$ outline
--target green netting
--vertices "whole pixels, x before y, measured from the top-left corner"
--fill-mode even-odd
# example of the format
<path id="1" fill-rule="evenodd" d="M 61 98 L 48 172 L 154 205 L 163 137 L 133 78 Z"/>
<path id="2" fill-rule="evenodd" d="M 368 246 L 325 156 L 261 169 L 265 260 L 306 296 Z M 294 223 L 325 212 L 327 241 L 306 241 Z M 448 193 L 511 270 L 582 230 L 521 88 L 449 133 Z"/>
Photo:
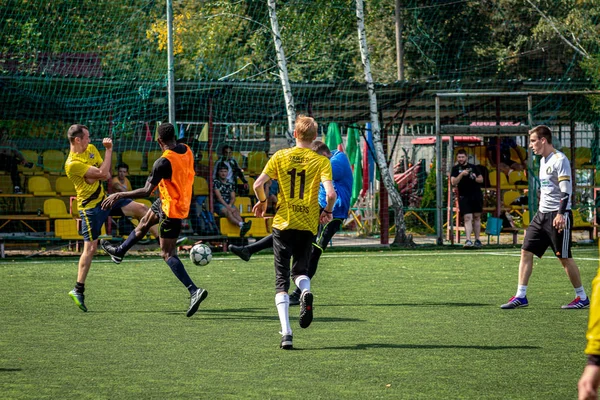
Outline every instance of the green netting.
<path id="1" fill-rule="evenodd" d="M 564 92 L 597 89 L 600 78 L 600 10 L 595 1 L 550 0 L 517 1 L 513 0 L 402 0 L 398 11 L 394 0 L 374 0 L 366 3 L 366 28 L 382 126 L 389 137 L 389 154 L 393 165 L 407 157 L 410 164 L 432 161 L 432 153 L 422 153 L 411 141 L 413 135 L 432 135 L 435 131 L 435 92 L 462 92 L 503 91 L 549 92 L 533 98 L 533 123 L 550 124 L 563 147 L 591 149 L 583 164 L 600 166 L 598 151 L 599 104 L 596 96 L 570 95 Z M 108 134 L 115 139 L 118 162 L 128 149 L 143 153 L 142 168 L 147 168 L 148 152 L 159 148 L 153 139 L 157 123 L 168 120 L 166 32 L 166 1 L 132 0 L 121 2 L 106 0 L 0 0 L 0 84 L 2 88 L 0 128 L 6 128 L 18 148 L 37 152 L 36 164 L 44 166 L 44 150 L 66 150 L 66 129 L 74 122 L 88 125 L 96 142 Z M 236 1 L 174 1 L 175 113 L 179 132 L 200 157 L 229 144 L 243 156 L 242 163 L 249 172 L 251 152 L 270 153 L 285 145 L 286 113 L 271 32 L 267 1 L 240 0 Z M 357 124 L 362 132 L 369 119 L 369 105 L 357 37 L 355 2 L 347 0 L 293 0 L 277 2 L 277 13 L 297 112 L 315 116 L 325 134 L 330 123 L 337 123 L 345 142 L 349 125 Z M 486 123 L 528 124 L 527 98 L 452 98 L 441 103 L 441 123 L 468 126 Z M 403 77 L 399 80 L 395 24 L 396 11 L 402 22 Z M 46 166 L 46 172 L 61 173 L 56 167 Z M 519 145 L 526 145 L 525 138 L 519 138 Z"/>

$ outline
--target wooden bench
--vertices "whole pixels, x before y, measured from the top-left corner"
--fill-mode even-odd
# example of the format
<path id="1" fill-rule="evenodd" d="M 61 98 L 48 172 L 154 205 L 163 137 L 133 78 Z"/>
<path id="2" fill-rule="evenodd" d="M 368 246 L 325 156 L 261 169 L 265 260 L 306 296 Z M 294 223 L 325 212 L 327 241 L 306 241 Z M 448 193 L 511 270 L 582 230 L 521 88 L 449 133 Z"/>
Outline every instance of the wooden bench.
<path id="1" fill-rule="evenodd" d="M 19 221 L 33 232 L 38 232 L 34 228 L 24 221 L 46 221 L 46 232 L 50 232 L 50 219 L 48 216 L 35 214 L 29 215 L 20 215 L 17 214 L 13 215 L 0 215 L 0 230 L 12 221 Z"/>
<path id="2" fill-rule="evenodd" d="M 592 240 L 594 239 L 594 233 L 595 227 L 592 225 L 584 225 L 580 226 L 574 226 L 570 229 L 573 231 L 587 231 L 589 235 L 589 239 Z"/>
<path id="3" fill-rule="evenodd" d="M 45 243 L 58 242 L 63 240 L 55 237 L 47 236 L 28 236 L 22 235 L 18 236 L 14 235 L 8 236 L 0 236 L 0 258 L 5 258 L 5 243 L 34 243 L 38 244 L 41 243 Z"/>

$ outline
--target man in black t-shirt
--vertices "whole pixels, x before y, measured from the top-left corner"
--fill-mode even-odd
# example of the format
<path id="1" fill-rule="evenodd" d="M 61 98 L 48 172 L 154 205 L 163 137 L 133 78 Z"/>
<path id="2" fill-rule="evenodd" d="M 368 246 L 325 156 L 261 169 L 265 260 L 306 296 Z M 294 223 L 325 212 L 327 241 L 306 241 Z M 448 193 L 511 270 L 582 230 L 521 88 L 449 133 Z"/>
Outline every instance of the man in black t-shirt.
<path id="1" fill-rule="evenodd" d="M 483 182 L 483 177 L 476 166 L 467 162 L 467 155 L 465 149 L 460 149 L 457 153 L 457 164 L 452 168 L 451 177 L 451 182 L 453 186 L 458 188 L 459 204 L 459 209 L 464 218 L 464 222 L 466 239 L 464 247 L 481 247 L 480 235 L 481 225 L 481 215 L 483 204 L 483 196 L 481 190 L 481 185 Z M 472 231 L 476 239 L 474 243 L 470 240 Z"/>

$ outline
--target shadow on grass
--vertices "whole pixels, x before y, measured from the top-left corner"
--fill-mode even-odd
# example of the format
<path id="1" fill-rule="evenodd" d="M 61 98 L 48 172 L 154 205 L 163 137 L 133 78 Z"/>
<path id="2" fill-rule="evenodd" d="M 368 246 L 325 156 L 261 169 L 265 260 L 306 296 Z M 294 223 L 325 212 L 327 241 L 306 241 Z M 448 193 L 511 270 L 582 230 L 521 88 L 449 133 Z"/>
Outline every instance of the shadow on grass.
<path id="1" fill-rule="evenodd" d="M 495 306 L 495 304 L 477 303 L 453 302 L 421 302 L 417 303 L 374 303 L 376 304 L 368 303 L 338 304 L 318 304 L 319 307 L 482 307 Z"/>
<path id="2" fill-rule="evenodd" d="M 17 372 L 22 371 L 22 368 L 0 368 L 0 373 L 5 372 Z"/>
<path id="3" fill-rule="evenodd" d="M 347 346 L 323 347 L 314 350 L 361 350 L 381 348 L 404 349 L 464 349 L 487 350 L 511 350 L 515 349 L 526 350 L 537 350 L 543 348 L 539 346 L 520 345 L 522 346 L 491 346 L 469 345 L 441 345 L 426 344 L 422 345 L 418 344 L 397 344 L 375 343 L 369 343 L 365 344 L 359 344 Z"/>

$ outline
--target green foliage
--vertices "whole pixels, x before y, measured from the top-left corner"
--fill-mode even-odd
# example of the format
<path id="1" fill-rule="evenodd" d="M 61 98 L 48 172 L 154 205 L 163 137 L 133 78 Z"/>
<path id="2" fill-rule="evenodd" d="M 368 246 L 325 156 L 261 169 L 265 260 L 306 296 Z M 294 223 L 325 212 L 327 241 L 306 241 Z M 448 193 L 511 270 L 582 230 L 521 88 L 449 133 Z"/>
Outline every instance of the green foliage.
<path id="1" fill-rule="evenodd" d="M 530 308 L 505 312 L 497 307 L 514 293 L 518 264 L 518 249 L 494 250 L 495 255 L 474 251 L 420 251 L 324 254 L 312 287 L 315 294 L 315 320 L 308 330 L 297 327 L 298 307 L 290 308 L 296 350 L 288 353 L 279 349 L 279 322 L 273 302 L 273 255 L 254 256 L 248 264 L 234 258 L 217 257 L 205 268 L 194 267 L 182 257 L 192 278 L 210 291 L 195 317 L 185 318 L 188 294 L 159 257 L 129 258 L 117 267 L 101 256 L 95 259 L 86 284 L 87 314 L 80 311 L 66 294 L 75 282 L 77 259 L 3 262 L 0 267 L 3 292 L 0 302 L 0 390 L 4 399 L 73 398 L 100 399 L 218 399 L 315 398 L 332 399 L 381 398 L 400 399 L 576 399 L 576 382 L 583 369 L 587 310 L 567 312 L 559 308 L 573 299 L 574 292 L 554 256 L 535 261 L 535 284 L 529 287 Z M 597 252 L 574 250 L 587 291 L 597 268 Z"/>

